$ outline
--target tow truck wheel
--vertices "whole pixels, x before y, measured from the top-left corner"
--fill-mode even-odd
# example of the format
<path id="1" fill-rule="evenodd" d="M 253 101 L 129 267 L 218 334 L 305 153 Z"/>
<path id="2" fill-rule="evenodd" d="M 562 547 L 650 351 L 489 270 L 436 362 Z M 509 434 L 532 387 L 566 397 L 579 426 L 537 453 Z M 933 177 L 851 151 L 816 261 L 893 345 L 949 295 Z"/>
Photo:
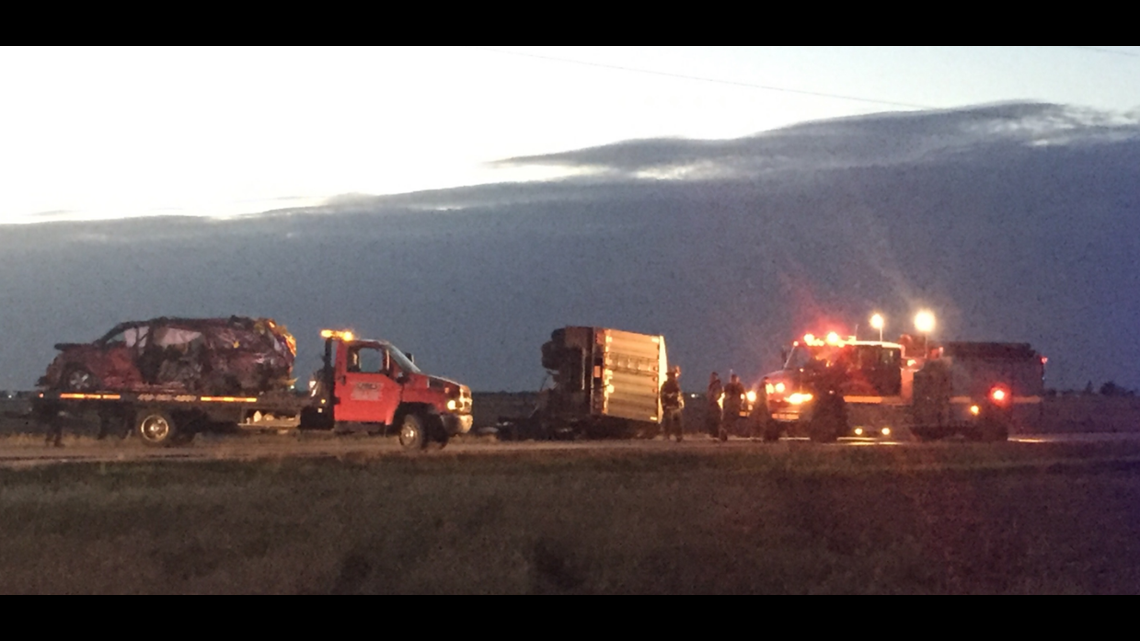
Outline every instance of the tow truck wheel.
<path id="1" fill-rule="evenodd" d="M 399 443 L 404 450 L 409 451 L 419 451 L 423 450 L 427 447 L 429 440 L 429 435 L 425 426 L 424 420 L 418 415 L 414 414 L 406 414 L 403 418 L 400 425 L 398 436 Z"/>
<path id="2" fill-rule="evenodd" d="M 170 414 L 157 410 L 145 410 L 138 413 L 135 423 L 135 432 L 147 446 L 164 447 L 172 445 L 177 440 L 178 432 L 177 426 Z"/>

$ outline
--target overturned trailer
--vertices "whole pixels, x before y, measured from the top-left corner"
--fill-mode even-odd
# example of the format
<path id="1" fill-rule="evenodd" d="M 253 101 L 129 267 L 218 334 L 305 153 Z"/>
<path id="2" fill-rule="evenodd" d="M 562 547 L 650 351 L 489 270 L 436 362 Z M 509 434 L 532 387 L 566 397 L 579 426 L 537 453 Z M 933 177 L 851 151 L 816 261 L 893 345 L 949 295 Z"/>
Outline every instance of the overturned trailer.
<path id="1" fill-rule="evenodd" d="M 553 331 L 550 340 L 542 346 L 542 363 L 554 385 L 540 391 L 538 404 L 530 417 L 501 417 L 498 428 L 500 435 L 509 438 L 553 438 L 561 436 L 582 436 L 591 438 L 650 437 L 658 433 L 662 418 L 660 391 L 668 370 L 664 336 L 637 333 L 608 328 L 572 326 Z"/>

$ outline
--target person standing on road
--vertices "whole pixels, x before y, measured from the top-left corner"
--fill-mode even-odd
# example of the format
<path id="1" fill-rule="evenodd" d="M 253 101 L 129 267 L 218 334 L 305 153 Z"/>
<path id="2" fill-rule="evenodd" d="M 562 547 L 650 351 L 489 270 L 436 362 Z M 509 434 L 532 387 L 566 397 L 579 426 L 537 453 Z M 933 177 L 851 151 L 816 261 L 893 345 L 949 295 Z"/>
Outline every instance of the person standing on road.
<path id="1" fill-rule="evenodd" d="M 706 396 L 707 405 L 706 424 L 708 435 L 714 438 L 718 436 L 722 421 L 722 406 L 724 395 L 724 391 L 722 383 L 717 372 L 712 372 L 708 386 Z"/>
<path id="2" fill-rule="evenodd" d="M 661 401 L 663 413 L 664 436 L 667 440 L 672 433 L 679 444 L 683 438 L 683 432 L 682 413 L 684 406 L 683 394 L 678 380 L 681 372 L 680 367 L 674 367 L 668 372 L 667 379 L 661 389 Z"/>
<path id="3" fill-rule="evenodd" d="M 718 435 L 720 441 L 726 441 L 730 431 L 735 433 L 741 410 L 743 406 L 746 391 L 738 376 L 732 372 L 729 383 L 724 387 L 724 406 L 722 423 Z"/>

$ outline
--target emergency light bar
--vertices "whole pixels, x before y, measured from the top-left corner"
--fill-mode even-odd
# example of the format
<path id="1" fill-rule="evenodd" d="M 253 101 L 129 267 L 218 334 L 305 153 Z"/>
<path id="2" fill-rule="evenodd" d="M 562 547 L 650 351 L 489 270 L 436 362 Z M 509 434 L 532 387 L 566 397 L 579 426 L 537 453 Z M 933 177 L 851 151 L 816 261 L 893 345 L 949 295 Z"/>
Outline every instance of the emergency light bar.
<path id="1" fill-rule="evenodd" d="M 336 339 L 351 343 L 355 338 L 354 332 L 348 331 L 343 331 L 326 329 L 321 331 L 321 337 L 327 339 Z"/>

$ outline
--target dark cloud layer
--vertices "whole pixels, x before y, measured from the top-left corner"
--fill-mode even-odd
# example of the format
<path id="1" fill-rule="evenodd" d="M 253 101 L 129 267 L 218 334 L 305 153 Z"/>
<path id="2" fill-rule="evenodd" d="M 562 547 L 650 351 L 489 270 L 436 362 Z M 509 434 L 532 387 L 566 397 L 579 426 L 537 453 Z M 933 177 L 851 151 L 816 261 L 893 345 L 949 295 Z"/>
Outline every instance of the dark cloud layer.
<path id="1" fill-rule="evenodd" d="M 0 388 L 29 388 L 51 357 L 54 342 L 93 339 L 119 320 L 164 315 L 269 315 L 287 323 L 302 344 L 301 375 L 316 367 L 319 328 L 342 325 L 398 343 L 432 371 L 468 382 L 478 390 L 534 389 L 542 380 L 538 348 L 555 327 L 571 324 L 603 325 L 666 335 L 672 358 L 685 368 L 688 385 L 700 389 L 709 370 L 734 368 L 750 379 L 776 366 L 781 344 L 828 321 L 851 327 L 879 309 L 889 316 L 888 335 L 905 331 L 916 308 L 927 305 L 939 315 L 939 337 L 1031 342 L 1049 356 L 1050 385 L 1070 387 L 1109 380 L 1140 388 L 1140 343 L 1132 335 L 1140 321 L 1140 130 L 1137 124 L 1051 105 L 1015 104 L 948 112 L 896 114 L 813 123 L 733 141 L 638 141 L 509 162 L 562 164 L 595 170 L 584 177 L 556 182 L 494 185 L 392 196 L 344 198 L 325 206 L 220 222 L 173 218 L 0 228 Z"/>

